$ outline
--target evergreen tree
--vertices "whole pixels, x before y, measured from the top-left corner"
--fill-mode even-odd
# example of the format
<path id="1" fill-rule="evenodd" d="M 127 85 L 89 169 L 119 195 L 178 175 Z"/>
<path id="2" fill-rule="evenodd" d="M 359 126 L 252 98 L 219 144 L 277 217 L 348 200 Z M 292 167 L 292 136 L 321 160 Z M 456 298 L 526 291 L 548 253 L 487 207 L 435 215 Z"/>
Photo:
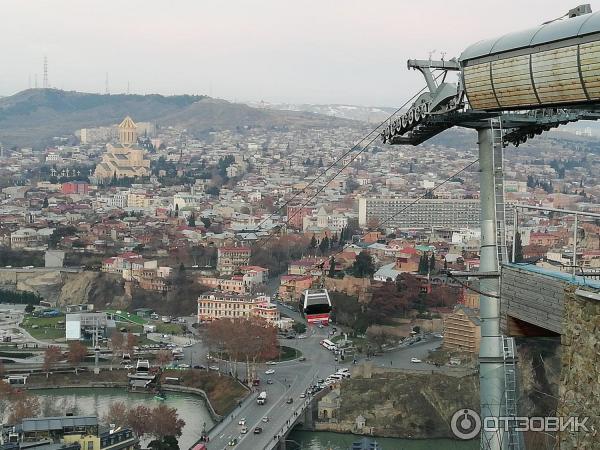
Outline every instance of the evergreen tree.
<path id="1" fill-rule="evenodd" d="M 333 278 L 335 274 L 336 261 L 335 260 L 334 256 L 331 256 L 330 261 L 328 277 Z"/>
<path id="2" fill-rule="evenodd" d="M 428 271 L 429 260 L 427 255 L 423 254 L 420 258 L 418 270 L 418 273 L 422 275 L 426 275 Z"/>
<path id="3" fill-rule="evenodd" d="M 446 258 L 444 258 L 444 270 L 446 271 L 448 270 L 448 266 Z"/>
<path id="4" fill-rule="evenodd" d="M 321 241 L 319 244 L 319 248 L 322 254 L 325 254 L 329 249 L 329 239 L 326 235 Z"/>
<path id="5" fill-rule="evenodd" d="M 515 233 L 515 248 L 513 256 L 513 262 L 515 263 L 519 263 L 523 262 L 524 258 L 523 257 L 523 251 L 521 237 L 520 232 Z"/>
<path id="6" fill-rule="evenodd" d="M 318 244 L 317 240 L 314 234 L 313 235 L 310 242 L 310 248 L 315 249 L 317 249 L 316 248 Z"/>
<path id="7" fill-rule="evenodd" d="M 195 216 L 193 212 L 192 212 L 190 216 L 188 218 L 188 226 L 191 227 L 195 227 L 196 225 Z"/>
<path id="8" fill-rule="evenodd" d="M 357 256 L 353 264 L 353 270 L 354 276 L 362 278 L 365 277 L 369 277 L 375 273 L 375 267 L 372 256 L 366 251 L 362 250 Z"/>
<path id="9" fill-rule="evenodd" d="M 431 256 L 429 260 L 429 273 L 433 274 L 436 268 L 436 262 L 434 253 L 432 252 Z"/>
<path id="10" fill-rule="evenodd" d="M 48 199 L 46 196 L 43 201 L 43 208 L 48 208 L 49 204 Z"/>
<path id="11" fill-rule="evenodd" d="M 178 217 L 179 213 L 179 207 L 177 203 L 175 206 L 175 212 L 174 216 L 177 217 Z"/>

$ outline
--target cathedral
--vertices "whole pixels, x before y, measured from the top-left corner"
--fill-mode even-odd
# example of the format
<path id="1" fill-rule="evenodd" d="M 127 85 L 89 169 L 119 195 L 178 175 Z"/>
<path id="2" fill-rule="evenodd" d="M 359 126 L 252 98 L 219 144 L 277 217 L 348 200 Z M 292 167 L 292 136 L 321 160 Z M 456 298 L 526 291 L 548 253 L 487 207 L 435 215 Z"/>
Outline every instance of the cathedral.
<path id="1" fill-rule="evenodd" d="M 94 175 L 98 182 L 106 181 L 115 177 L 118 179 L 127 177 L 132 178 L 150 176 L 150 160 L 145 157 L 145 150 L 141 148 L 137 145 L 137 129 L 136 125 L 128 115 L 118 127 L 119 143 L 118 145 L 107 144 L 107 149 L 106 153 L 102 155 L 102 160 L 96 167 Z"/>

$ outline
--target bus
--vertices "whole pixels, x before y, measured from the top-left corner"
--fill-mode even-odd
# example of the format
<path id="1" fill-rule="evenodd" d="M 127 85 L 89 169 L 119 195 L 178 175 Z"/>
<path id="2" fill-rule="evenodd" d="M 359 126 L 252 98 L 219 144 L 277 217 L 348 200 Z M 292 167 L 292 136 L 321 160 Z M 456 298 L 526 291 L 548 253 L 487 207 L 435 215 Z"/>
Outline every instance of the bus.
<path id="1" fill-rule="evenodd" d="M 320 344 L 328 350 L 335 351 L 337 348 L 336 344 L 331 341 L 327 339 L 323 339 L 325 340 L 320 341 Z"/>
<path id="2" fill-rule="evenodd" d="M 304 291 L 300 305 L 300 309 L 309 324 L 317 324 L 328 325 L 329 323 L 330 313 L 332 309 L 330 298 L 326 289 L 309 289 Z"/>

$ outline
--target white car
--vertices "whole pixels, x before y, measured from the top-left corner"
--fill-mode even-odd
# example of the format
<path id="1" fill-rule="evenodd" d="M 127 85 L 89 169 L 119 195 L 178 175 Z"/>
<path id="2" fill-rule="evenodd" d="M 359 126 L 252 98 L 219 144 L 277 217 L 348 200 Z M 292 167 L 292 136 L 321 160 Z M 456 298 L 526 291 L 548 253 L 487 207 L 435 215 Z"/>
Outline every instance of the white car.
<path id="1" fill-rule="evenodd" d="M 245 426 L 246 424 L 246 418 L 241 418 L 238 423 L 241 426 Z"/>
<path id="2" fill-rule="evenodd" d="M 209 368 L 210 370 L 219 371 L 219 367 L 217 366 L 210 366 Z"/>
<path id="3" fill-rule="evenodd" d="M 267 360 L 266 365 L 275 365 L 278 363 L 275 361 L 268 361 Z"/>
<path id="4" fill-rule="evenodd" d="M 423 362 L 419 359 L 414 357 L 412 358 L 411 359 L 411 363 L 419 363 Z"/>
<path id="5" fill-rule="evenodd" d="M 306 337 L 306 335 L 302 334 L 300 335 L 299 336 L 298 334 L 297 339 L 305 339 Z"/>
<path id="6" fill-rule="evenodd" d="M 300 396 L 300 398 L 304 399 L 306 396 L 306 394 L 305 393 L 301 393 Z"/>
<path id="7" fill-rule="evenodd" d="M 270 375 L 275 373 L 275 370 L 273 369 L 268 369 L 270 370 L 267 370 L 266 369 L 265 374 Z"/>
<path id="8" fill-rule="evenodd" d="M 240 431 L 241 434 L 246 434 L 248 432 L 248 428 L 245 426 L 243 426 Z"/>

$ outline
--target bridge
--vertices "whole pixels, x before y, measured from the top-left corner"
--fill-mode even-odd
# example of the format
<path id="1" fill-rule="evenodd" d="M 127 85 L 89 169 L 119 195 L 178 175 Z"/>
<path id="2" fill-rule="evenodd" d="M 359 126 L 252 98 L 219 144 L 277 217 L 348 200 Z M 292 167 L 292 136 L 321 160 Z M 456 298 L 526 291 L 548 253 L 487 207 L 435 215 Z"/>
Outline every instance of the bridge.
<path id="1" fill-rule="evenodd" d="M 235 448 L 239 450 L 260 450 L 285 449 L 288 433 L 298 424 L 308 425 L 312 424 L 313 411 L 319 398 L 330 390 L 325 389 L 314 396 L 300 397 L 320 378 L 325 378 L 340 368 L 334 360 L 334 355 L 320 345 L 320 341 L 326 337 L 327 330 L 314 328 L 306 339 L 295 339 L 294 344 L 306 357 L 306 361 L 288 361 L 265 367 L 274 369 L 274 374 L 260 374 L 261 386 L 240 405 L 231 412 L 209 432 L 208 449 L 223 450 L 233 438 L 238 442 Z M 263 389 L 268 395 L 265 405 L 257 405 L 256 397 Z M 247 434 L 242 434 L 239 422 L 242 418 L 246 419 Z M 253 434 L 257 426 L 263 429 L 260 434 Z M 267 384 L 267 379 L 271 379 L 273 384 Z"/>

